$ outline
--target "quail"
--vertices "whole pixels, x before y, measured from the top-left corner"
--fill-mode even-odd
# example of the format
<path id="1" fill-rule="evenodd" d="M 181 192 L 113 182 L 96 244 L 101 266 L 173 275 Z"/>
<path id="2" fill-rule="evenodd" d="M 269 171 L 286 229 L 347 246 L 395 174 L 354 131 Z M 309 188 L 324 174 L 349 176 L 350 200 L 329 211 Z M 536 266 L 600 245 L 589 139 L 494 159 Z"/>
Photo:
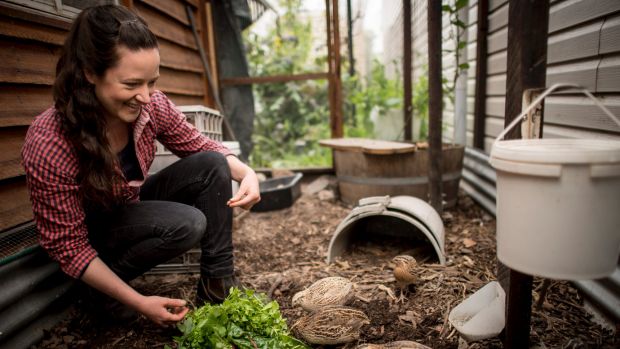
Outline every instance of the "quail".
<path id="1" fill-rule="evenodd" d="M 351 342 L 359 339 L 361 327 L 370 323 L 369 319 L 363 311 L 349 307 L 343 306 L 326 306 L 315 311 L 309 315 L 301 318 L 291 327 L 291 330 L 295 330 L 304 340 L 311 344 L 330 345 L 341 344 Z"/>
<path id="2" fill-rule="evenodd" d="M 357 346 L 357 349 L 430 349 L 430 347 L 424 345 L 413 341 L 404 340 L 402 341 L 396 341 L 383 344 L 371 344 L 367 343 Z"/>
<path id="3" fill-rule="evenodd" d="M 332 305 L 343 305 L 353 298 L 353 283 L 348 279 L 341 277 L 329 277 L 318 280 L 306 289 L 295 294 L 292 299 L 292 305 L 294 306 L 298 305 L 308 311 L 313 311 L 325 306 Z"/>
<path id="4" fill-rule="evenodd" d="M 408 289 L 409 285 L 412 285 L 416 283 L 418 279 L 416 273 L 417 263 L 414 257 L 407 255 L 398 255 L 392 259 L 393 267 L 393 273 L 397 284 L 400 289 L 400 295 L 397 301 L 402 303 L 406 299 L 404 293 L 406 289 Z"/>

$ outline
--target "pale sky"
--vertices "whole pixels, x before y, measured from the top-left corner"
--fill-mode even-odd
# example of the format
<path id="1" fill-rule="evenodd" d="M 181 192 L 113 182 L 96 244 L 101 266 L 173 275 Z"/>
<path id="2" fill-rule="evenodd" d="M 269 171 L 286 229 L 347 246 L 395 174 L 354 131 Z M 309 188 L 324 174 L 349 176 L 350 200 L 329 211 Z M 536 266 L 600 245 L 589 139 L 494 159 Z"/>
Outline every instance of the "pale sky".
<path id="1" fill-rule="evenodd" d="M 352 6 L 354 10 L 361 5 L 364 9 L 364 28 L 373 34 L 373 53 L 377 54 L 381 53 L 382 49 L 383 37 L 381 33 L 382 4 L 383 0 L 352 0 Z M 267 23 L 273 23 L 275 17 L 272 11 L 267 11 L 257 23 L 253 24 L 252 30 L 258 33 L 263 32 Z M 303 7 L 310 12 L 325 12 L 325 1 L 319 0 L 303 0 Z M 346 0 L 340 0 L 339 3 L 340 6 L 339 13 L 341 21 L 346 21 Z M 278 10 L 278 5 L 277 0 L 274 0 L 269 3 Z"/>
<path id="2" fill-rule="evenodd" d="M 381 0 L 366 0 L 366 7 L 364 19 L 364 28 L 368 31 L 372 32 L 374 36 L 373 45 L 373 53 L 378 54 L 382 51 L 383 40 L 383 36 L 381 33 L 381 24 L 380 19 L 382 18 L 381 11 Z"/>
<path id="3" fill-rule="evenodd" d="M 376 55 L 382 51 L 382 44 L 383 38 L 381 34 L 381 24 L 382 0 L 352 0 L 352 7 L 354 12 L 353 16 L 355 16 L 355 9 L 361 5 L 364 10 L 364 26 L 365 30 L 373 33 L 373 51 Z M 324 11 L 325 7 L 325 2 L 320 0 L 303 0 L 303 7 L 310 11 Z M 341 0 L 339 3 L 339 13 L 341 21 L 346 21 L 346 10 L 347 0 Z"/>

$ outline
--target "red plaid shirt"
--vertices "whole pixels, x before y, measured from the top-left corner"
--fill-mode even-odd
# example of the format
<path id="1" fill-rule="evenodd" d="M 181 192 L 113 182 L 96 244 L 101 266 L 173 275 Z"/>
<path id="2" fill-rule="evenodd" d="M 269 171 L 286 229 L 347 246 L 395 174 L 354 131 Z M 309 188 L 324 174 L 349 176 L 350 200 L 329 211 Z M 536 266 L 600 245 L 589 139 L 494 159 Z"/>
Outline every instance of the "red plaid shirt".
<path id="1" fill-rule="evenodd" d="M 61 128 L 61 119 L 53 106 L 38 116 L 28 130 L 22 152 L 23 161 L 35 219 L 40 235 L 40 244 L 60 265 L 63 271 L 74 278 L 79 278 L 97 253 L 88 241 L 84 210 L 78 194 L 80 185 L 77 180 L 78 164 L 76 154 Z M 155 140 L 158 140 L 177 156 L 184 157 L 200 151 L 215 151 L 228 155 L 232 154 L 229 149 L 199 133 L 196 128 L 186 121 L 185 117 L 162 92 L 156 91 L 151 97 L 151 102 L 142 108 L 141 114 L 132 126 L 137 157 L 144 179 L 155 155 Z M 124 202 L 139 201 L 139 188 L 143 181 L 123 181 L 115 184 L 114 193 L 121 193 Z"/>

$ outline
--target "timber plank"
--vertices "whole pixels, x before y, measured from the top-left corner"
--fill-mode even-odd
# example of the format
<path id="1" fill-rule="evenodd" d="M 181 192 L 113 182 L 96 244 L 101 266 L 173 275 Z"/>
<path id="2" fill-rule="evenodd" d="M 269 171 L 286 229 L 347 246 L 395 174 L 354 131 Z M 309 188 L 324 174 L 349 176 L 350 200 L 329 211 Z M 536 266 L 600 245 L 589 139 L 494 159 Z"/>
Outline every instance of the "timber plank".
<path id="1" fill-rule="evenodd" d="M 412 152 L 416 150 L 415 144 L 377 140 L 358 138 L 335 138 L 333 139 L 320 140 L 319 144 L 338 150 L 367 153 L 368 154 L 375 154 L 379 155 L 384 154 L 398 154 Z"/>
<path id="2" fill-rule="evenodd" d="M 21 150 L 27 129 L 27 127 L 11 127 L 9 128 L 0 128 L 0 149 L 3 149 L 0 153 L 0 180 L 6 179 L 23 175 L 26 175 L 21 164 Z"/>
<path id="3" fill-rule="evenodd" d="M 58 28 L 47 26 L 37 23 L 15 18 L 0 16 L 0 35 L 27 40 L 37 41 L 58 46 L 63 45 L 67 31 Z"/>
<path id="4" fill-rule="evenodd" d="M 42 85 L 0 84 L 0 104 L 3 108 L 0 108 L 0 127 L 13 126 L 25 126 L 30 125 L 35 116 L 39 114 L 53 104 L 51 87 Z"/>
<path id="5" fill-rule="evenodd" d="M 179 94 L 171 93 L 166 93 L 167 96 L 172 100 L 174 104 L 178 106 L 189 105 L 204 105 L 204 98 L 201 96 L 191 96 Z M 210 108 L 216 109 L 216 107 L 212 105 L 205 105 Z"/>
<path id="6" fill-rule="evenodd" d="M 34 117 L 42 112 L 53 104 L 52 97 L 52 90 L 50 86 L 38 85 L 28 85 L 0 84 L 0 104 L 3 108 L 0 108 L 0 127 L 11 126 L 26 126 L 31 124 Z"/>
<path id="7" fill-rule="evenodd" d="M 185 2 L 177 0 L 143 0 L 140 2 L 147 4 L 152 7 L 184 24 L 188 26 L 190 25 L 186 12 L 185 7 Z"/>
<path id="8" fill-rule="evenodd" d="M 32 211 L 25 179 L 21 178 L 19 179 L 0 183 L 0 206 L 0 231 L 4 230 L 17 225 L 28 222 L 33 219 Z"/>
<path id="9" fill-rule="evenodd" d="M 141 5 L 138 3 L 135 7 L 136 11 L 143 17 L 148 24 L 151 31 L 157 36 L 186 47 L 197 50 L 197 47 L 193 35 L 190 28 L 176 21 L 171 21 L 169 17 L 147 6 Z"/>
<path id="10" fill-rule="evenodd" d="M 202 74 L 199 74 L 191 72 L 186 72 L 174 70 L 163 67 L 160 70 L 160 78 L 155 87 L 165 92 L 170 92 L 183 95 L 198 96 L 204 96 L 205 92 L 205 87 Z"/>
<path id="11" fill-rule="evenodd" d="M 15 42 L 0 38 L 0 69 L 0 82 L 21 83 L 28 83 L 52 85 L 55 75 L 55 66 L 59 56 L 60 49 L 24 42 Z"/>
<path id="12" fill-rule="evenodd" d="M 174 69 L 194 72 L 203 73 L 203 68 L 202 63 L 198 51 L 182 46 L 177 45 L 165 39 L 159 39 L 159 44 L 161 59 L 161 66 Z"/>

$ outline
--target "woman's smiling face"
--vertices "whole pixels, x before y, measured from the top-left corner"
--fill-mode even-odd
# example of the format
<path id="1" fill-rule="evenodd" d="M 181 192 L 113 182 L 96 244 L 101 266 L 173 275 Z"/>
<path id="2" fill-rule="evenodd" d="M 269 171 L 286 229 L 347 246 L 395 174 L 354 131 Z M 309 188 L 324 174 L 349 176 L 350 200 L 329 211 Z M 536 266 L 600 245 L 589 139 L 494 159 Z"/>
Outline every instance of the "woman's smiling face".
<path id="1" fill-rule="evenodd" d="M 116 49 L 119 59 L 117 64 L 107 70 L 102 77 L 86 73 L 89 82 L 95 85 L 95 94 L 105 110 L 108 121 L 121 121 L 127 123 L 133 123 L 140 114 L 142 107 L 150 102 L 150 96 L 154 91 L 154 85 L 159 76 L 160 57 L 158 48 L 137 50 L 133 51 L 122 45 Z"/>

